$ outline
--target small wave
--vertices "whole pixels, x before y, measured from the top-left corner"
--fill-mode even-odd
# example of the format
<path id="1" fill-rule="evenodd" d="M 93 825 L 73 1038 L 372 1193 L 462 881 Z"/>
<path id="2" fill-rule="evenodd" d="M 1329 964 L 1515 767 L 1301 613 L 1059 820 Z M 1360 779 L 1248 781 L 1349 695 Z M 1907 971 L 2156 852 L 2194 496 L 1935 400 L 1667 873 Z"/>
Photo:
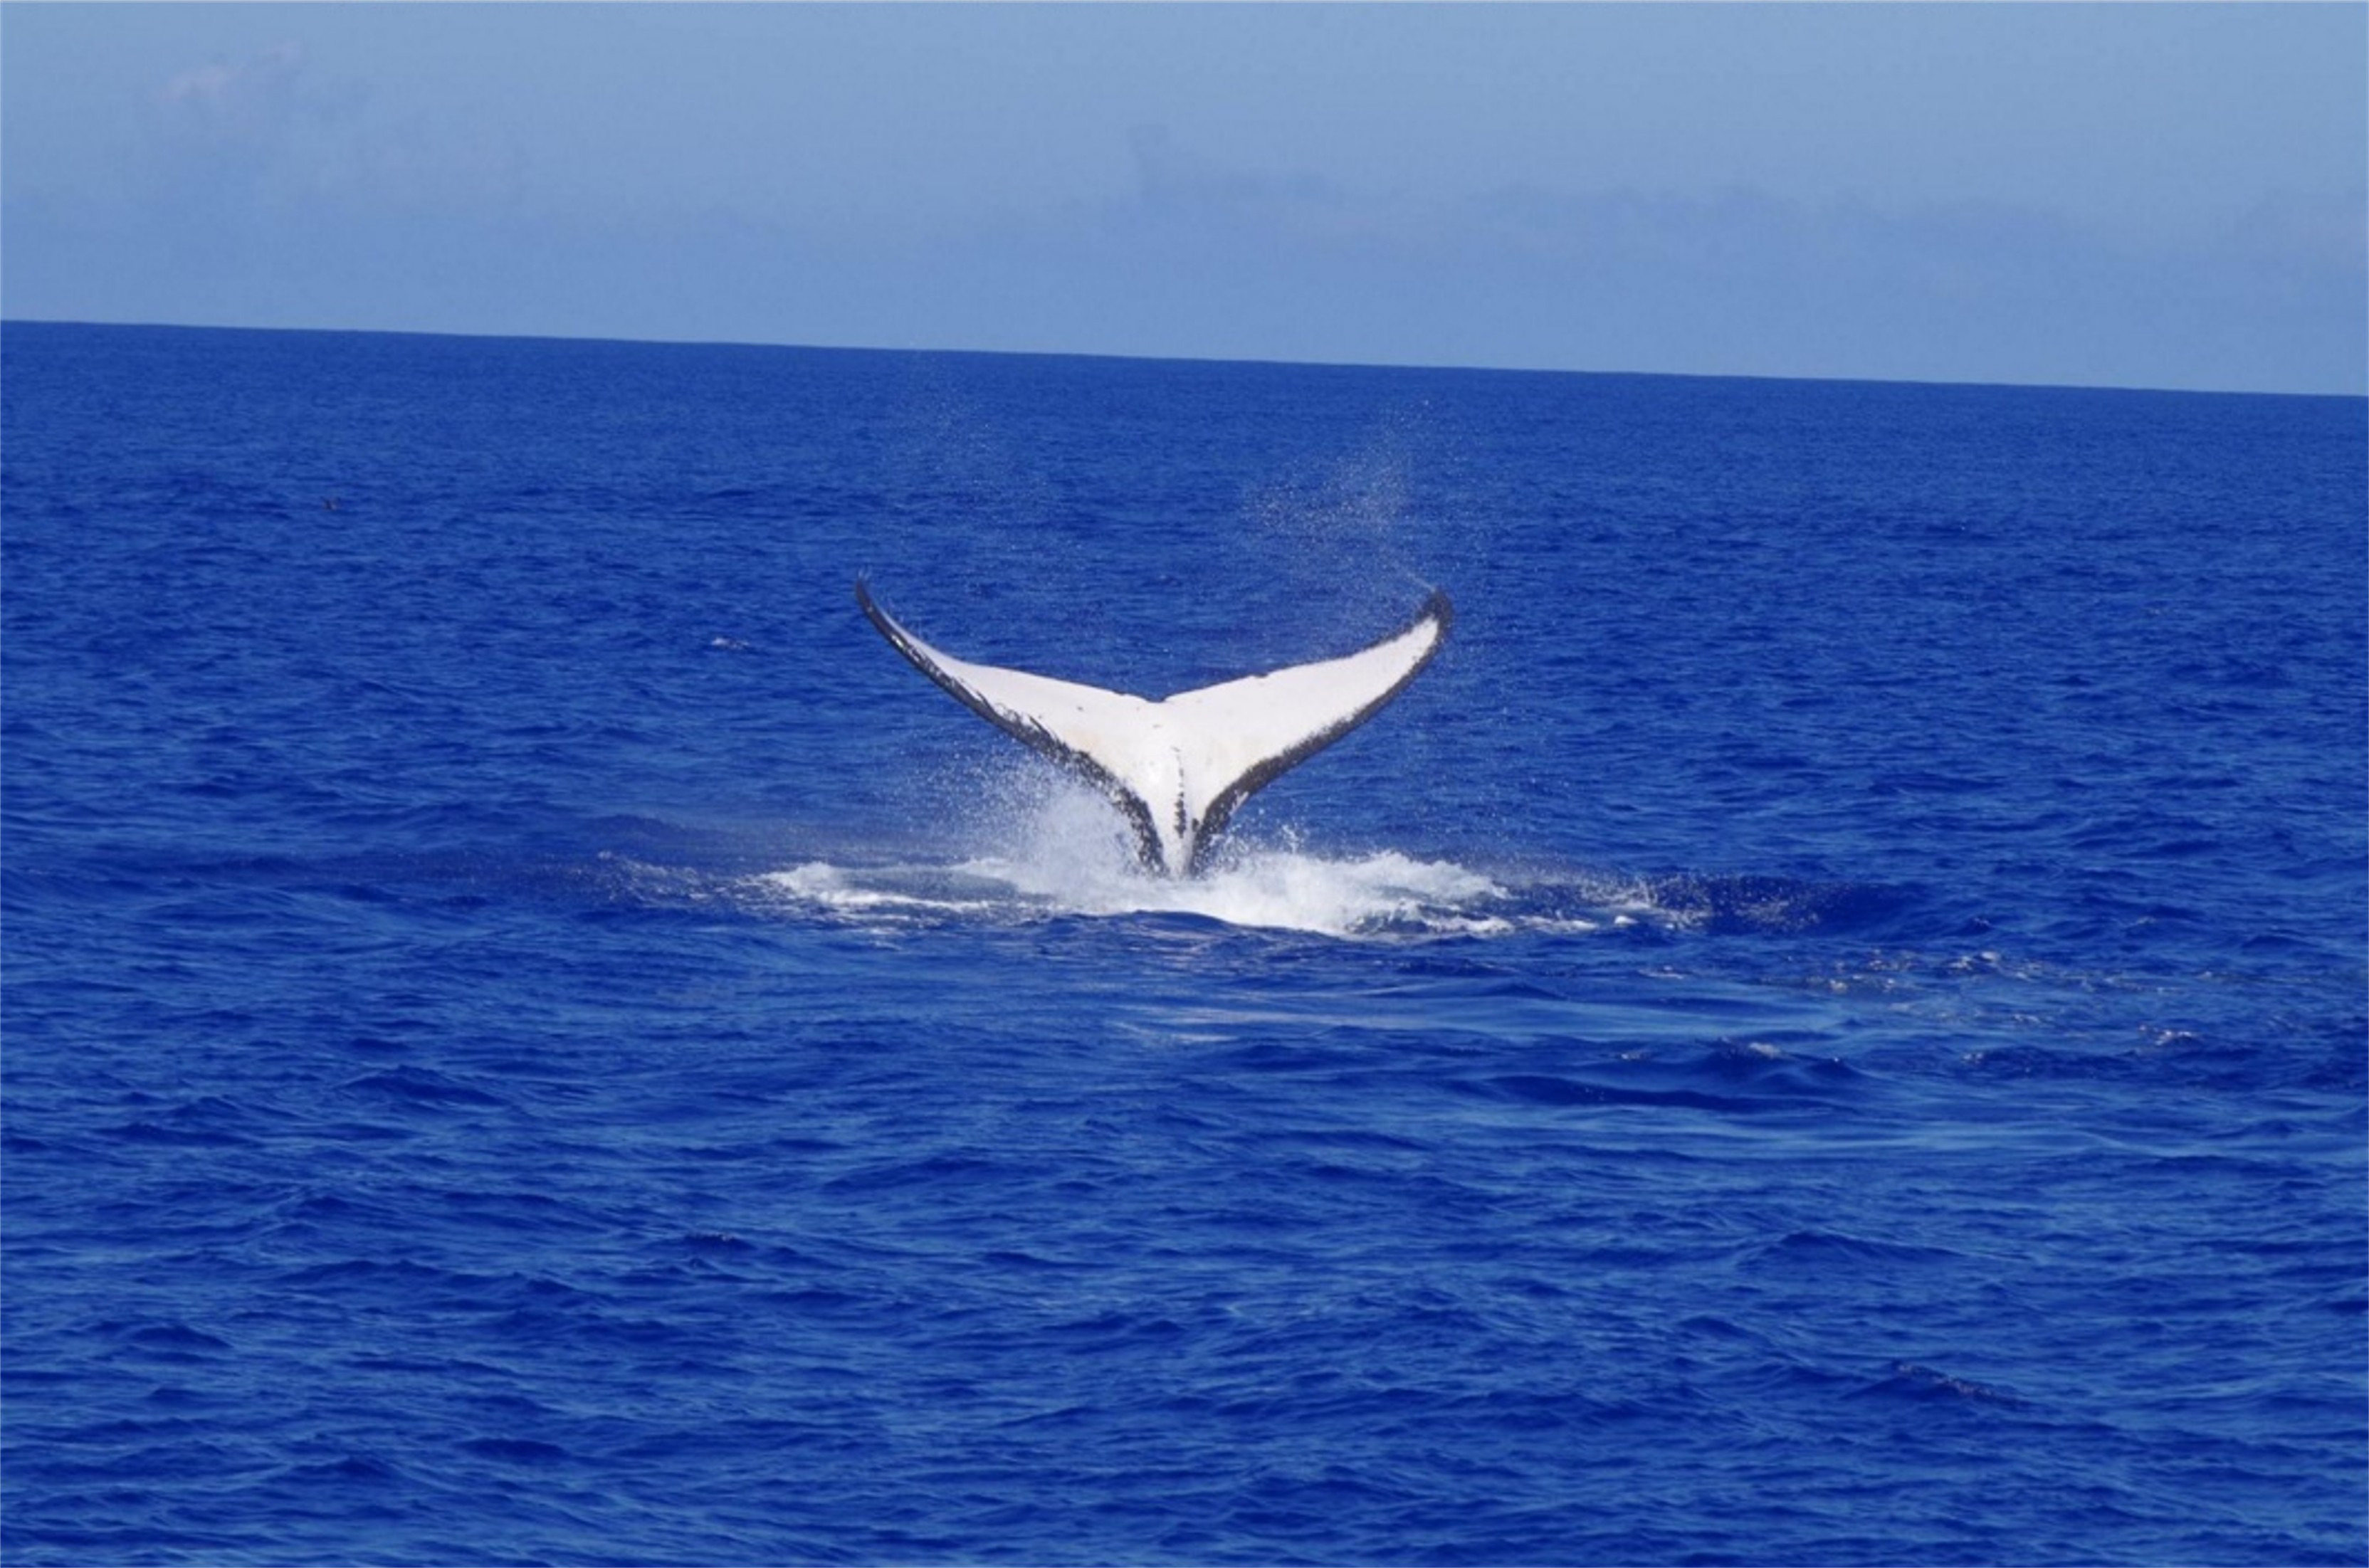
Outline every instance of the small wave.
<path id="1" fill-rule="evenodd" d="M 2005 1390 L 1955 1376 L 1916 1363 L 1904 1361 L 1894 1364 L 1889 1373 L 1860 1391 L 1862 1396 L 1919 1402 L 1961 1402 L 2013 1408 L 2025 1408 L 2027 1401 Z"/>

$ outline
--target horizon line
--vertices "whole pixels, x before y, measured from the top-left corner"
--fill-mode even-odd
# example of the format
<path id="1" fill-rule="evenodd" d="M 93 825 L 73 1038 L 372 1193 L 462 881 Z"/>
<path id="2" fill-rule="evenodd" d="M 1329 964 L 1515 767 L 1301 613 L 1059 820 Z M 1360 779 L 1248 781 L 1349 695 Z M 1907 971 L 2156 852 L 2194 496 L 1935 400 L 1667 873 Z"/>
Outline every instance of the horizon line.
<path id="1" fill-rule="evenodd" d="M 1274 369 L 1434 372 L 1445 373 L 1804 383 L 1823 385 L 1924 387 L 2228 397 L 2274 397 L 2369 401 L 2369 390 L 2351 392 L 2168 386 L 2106 383 L 1981 380 L 1956 381 L 1917 377 L 1494 365 L 1457 362 L 1293 359 L 1180 353 L 1134 353 L 1104 349 L 1024 349 L 770 341 L 706 338 L 641 338 L 626 336 L 398 327 L 364 327 L 0 315 L 0 332 L 16 326 L 452 338 L 493 342 L 573 343 L 668 348 L 708 348 L 823 353 L 952 355 L 1010 358 L 1079 359 L 1155 364 L 1231 365 Z"/>

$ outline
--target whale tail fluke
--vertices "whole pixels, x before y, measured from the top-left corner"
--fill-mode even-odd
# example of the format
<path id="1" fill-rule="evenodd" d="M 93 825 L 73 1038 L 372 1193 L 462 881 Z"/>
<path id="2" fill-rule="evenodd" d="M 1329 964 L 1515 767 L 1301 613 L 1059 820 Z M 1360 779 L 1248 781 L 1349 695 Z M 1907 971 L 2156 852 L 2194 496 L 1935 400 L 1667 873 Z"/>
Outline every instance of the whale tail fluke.
<path id="1" fill-rule="evenodd" d="M 1406 686 L 1438 652 L 1453 617 L 1448 596 L 1436 589 L 1407 626 L 1355 653 L 1184 692 L 1158 701 L 1035 674 L 956 659 L 928 645 L 887 614 L 859 578 L 855 596 L 870 623 L 916 668 L 987 721 L 1095 784 L 1125 815 L 1145 869 L 1173 876 L 1194 874 L 1235 809 L 1254 792 L 1362 724 Z"/>

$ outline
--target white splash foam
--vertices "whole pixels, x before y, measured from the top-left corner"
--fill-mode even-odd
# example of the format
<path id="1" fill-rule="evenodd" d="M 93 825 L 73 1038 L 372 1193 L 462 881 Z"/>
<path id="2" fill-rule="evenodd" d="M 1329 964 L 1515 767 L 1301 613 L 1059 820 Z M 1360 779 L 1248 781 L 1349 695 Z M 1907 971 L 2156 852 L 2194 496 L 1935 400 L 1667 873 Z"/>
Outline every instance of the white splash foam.
<path id="1" fill-rule="evenodd" d="M 1419 861 L 1391 851 L 1354 859 L 1330 859 L 1292 851 L 1259 851 L 1242 854 L 1222 869 L 1193 880 L 1161 879 L 1124 866 L 1063 864 L 981 857 L 956 866 L 849 866 L 816 862 L 749 879 L 753 902 L 798 905 L 857 919 L 983 920 L 998 921 L 1062 916 L 1115 917 L 1140 914 L 1187 913 L 1241 926 L 1297 931 L 1345 937 L 1392 934 L 1494 934 L 1512 928 L 1482 907 L 1504 892 L 1486 877 L 1449 863 Z"/>
<path id="2" fill-rule="evenodd" d="M 1235 925 L 1343 936 L 1498 933 L 1512 927 L 1488 907 L 1507 896 L 1493 879 L 1450 862 L 1419 860 L 1391 850 L 1341 859 L 1308 853 L 1297 845 L 1231 844 L 1216 867 L 1195 879 L 1173 879 L 1145 874 L 1136 864 L 1116 813 L 1090 791 L 1065 788 L 1048 792 L 1006 816 L 992 849 L 951 864 L 860 866 L 815 862 L 753 878 L 758 898 L 864 919 L 1027 921 L 1059 916 L 1113 917 L 1171 913 L 1196 915 Z"/>
<path id="3" fill-rule="evenodd" d="M 1473 913 L 1471 907 L 1502 894 L 1490 880 L 1451 864 L 1416 861 L 1395 852 L 1336 860 L 1289 850 L 1240 851 L 1220 867 L 1196 879 L 1181 880 L 1145 876 L 1128 867 L 1095 867 L 1083 878 L 1063 875 L 1074 868 L 1024 862 L 977 861 L 964 869 L 1008 881 L 1016 890 L 1070 912 L 1104 916 L 1153 912 L 1195 914 L 1237 925 L 1349 935 L 1392 929 L 1476 930 L 1504 923 Z"/>

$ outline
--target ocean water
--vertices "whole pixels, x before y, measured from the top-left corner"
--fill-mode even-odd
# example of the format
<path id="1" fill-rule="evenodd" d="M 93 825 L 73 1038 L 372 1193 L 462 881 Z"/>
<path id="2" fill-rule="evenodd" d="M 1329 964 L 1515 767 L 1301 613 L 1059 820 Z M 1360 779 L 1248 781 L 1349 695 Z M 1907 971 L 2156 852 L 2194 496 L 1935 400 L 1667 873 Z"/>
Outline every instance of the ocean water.
<path id="1" fill-rule="evenodd" d="M 2369 1551 L 2364 1020 L 2369 1018 L 2369 418 L 2361 401 L 16 325 L 0 329 L 0 807 L 5 807 L 0 1550 L 14 1563 L 2359 1563 Z M 1447 652 L 1373 722 L 1252 800 L 1208 877 L 1178 886 L 1131 870 L 1116 812 L 920 680 L 857 613 L 854 577 L 950 652 L 1154 694 L 1362 646 L 1444 587 L 1459 610 Z"/>

